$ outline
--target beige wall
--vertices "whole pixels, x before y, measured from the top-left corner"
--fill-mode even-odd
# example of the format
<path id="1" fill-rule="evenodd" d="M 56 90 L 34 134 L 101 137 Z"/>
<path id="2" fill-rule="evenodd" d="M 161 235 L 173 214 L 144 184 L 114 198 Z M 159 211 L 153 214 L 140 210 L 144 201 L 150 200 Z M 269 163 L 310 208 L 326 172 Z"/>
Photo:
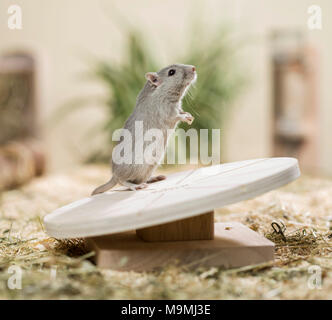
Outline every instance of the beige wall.
<path id="1" fill-rule="evenodd" d="M 40 120 L 53 169 L 68 169 L 75 164 L 93 147 L 102 148 L 102 137 L 93 141 L 86 138 L 90 131 L 102 120 L 103 114 L 100 109 L 95 106 L 73 114 L 60 123 L 55 124 L 51 117 L 55 110 L 74 97 L 95 94 L 103 94 L 102 88 L 83 79 L 82 72 L 87 70 L 86 56 L 90 53 L 99 56 L 120 59 L 123 37 L 113 17 L 120 17 L 144 30 L 160 54 L 161 61 L 166 64 L 172 62 L 172 58 L 183 50 L 182 44 L 191 17 L 199 12 L 207 27 L 212 27 L 222 21 L 233 23 L 238 35 L 250 40 L 241 54 L 245 65 L 251 77 L 251 83 L 247 91 L 238 101 L 226 128 L 224 137 L 225 155 L 229 161 L 268 156 L 271 150 L 270 139 L 271 96 L 269 64 L 269 50 L 267 35 L 272 28 L 302 28 L 307 34 L 309 42 L 317 48 L 320 54 L 319 87 L 320 121 L 319 126 L 321 167 L 332 174 L 332 151 L 330 139 L 332 135 L 332 46 L 331 36 L 332 28 L 332 2 L 328 0 L 309 1 L 305 0 L 256 0 L 172 1 L 145 0 L 141 1 L 45 0 L 0 0 L 0 52 L 14 48 L 31 49 L 37 56 L 40 67 L 38 77 L 40 86 L 39 95 Z M 23 12 L 23 30 L 13 32 L 7 28 L 7 8 L 13 3 L 21 5 Z M 323 29 L 319 31 L 309 31 L 306 26 L 308 5 L 319 4 L 323 11 Z"/>

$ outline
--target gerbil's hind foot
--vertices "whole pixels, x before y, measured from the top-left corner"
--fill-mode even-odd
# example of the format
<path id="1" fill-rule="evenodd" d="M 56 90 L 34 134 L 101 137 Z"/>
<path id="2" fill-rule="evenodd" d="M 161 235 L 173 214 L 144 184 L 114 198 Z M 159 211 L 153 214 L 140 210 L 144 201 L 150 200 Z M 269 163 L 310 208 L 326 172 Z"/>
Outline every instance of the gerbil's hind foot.
<path id="1" fill-rule="evenodd" d="M 136 184 L 126 181 L 120 183 L 122 184 L 122 185 L 129 188 L 130 190 L 134 191 L 146 188 L 148 186 L 147 183 L 137 184 Z"/>
<path id="2" fill-rule="evenodd" d="M 146 182 L 150 184 L 151 183 L 153 183 L 167 179 L 166 178 L 166 176 L 164 175 L 158 175 L 160 176 L 156 176 L 151 178 Z"/>

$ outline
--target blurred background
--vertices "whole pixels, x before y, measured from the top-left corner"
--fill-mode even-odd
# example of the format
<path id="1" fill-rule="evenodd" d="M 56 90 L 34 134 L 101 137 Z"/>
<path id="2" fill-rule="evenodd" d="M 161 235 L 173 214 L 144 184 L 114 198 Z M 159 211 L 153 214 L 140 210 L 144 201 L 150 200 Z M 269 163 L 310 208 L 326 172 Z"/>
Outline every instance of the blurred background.
<path id="1" fill-rule="evenodd" d="M 56 0 L 0 0 L 0 189 L 15 187 L 44 172 L 66 172 L 83 163 L 107 163 L 111 154 L 111 136 L 114 129 L 121 127 L 134 106 L 136 96 L 145 82 L 144 74 L 175 62 L 195 64 L 199 80 L 184 102 L 184 109 L 195 116 L 194 128 L 221 128 L 221 160 L 225 162 L 272 156 L 293 156 L 298 158 L 303 172 L 327 176 L 332 176 L 332 89 L 332 60 L 331 23 L 332 5 L 331 0 L 280 0 L 211 0 L 205 1 L 179 0 L 175 1 L 143 0 L 139 1 L 119 0 Z M 22 30 L 8 29 L 8 8 L 15 3 L 22 8 Z M 320 6 L 322 13 L 322 29 L 308 29 L 309 9 L 312 4 Z"/>

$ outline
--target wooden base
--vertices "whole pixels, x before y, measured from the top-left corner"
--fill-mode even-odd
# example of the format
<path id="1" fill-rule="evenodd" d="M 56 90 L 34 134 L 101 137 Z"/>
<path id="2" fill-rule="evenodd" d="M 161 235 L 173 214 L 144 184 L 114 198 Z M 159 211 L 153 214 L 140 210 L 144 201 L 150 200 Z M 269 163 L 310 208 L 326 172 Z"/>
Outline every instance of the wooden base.
<path id="1" fill-rule="evenodd" d="M 213 211 L 198 216 L 173 222 L 137 230 L 136 231 L 137 236 L 141 239 L 145 241 L 153 242 L 168 241 L 177 241 L 200 240 L 212 240 L 214 237 L 214 213 Z"/>
<path id="2" fill-rule="evenodd" d="M 98 266 L 104 268 L 109 268 L 121 271 L 147 271 L 173 263 L 190 268 L 195 268 L 199 266 L 232 268 L 261 263 L 272 260 L 274 256 L 274 244 L 250 229 L 239 223 L 216 223 L 214 231 L 215 235 L 213 240 L 204 240 L 160 242 L 146 242 L 137 237 L 135 231 L 86 239 L 90 249 L 95 251 L 95 261 Z"/>

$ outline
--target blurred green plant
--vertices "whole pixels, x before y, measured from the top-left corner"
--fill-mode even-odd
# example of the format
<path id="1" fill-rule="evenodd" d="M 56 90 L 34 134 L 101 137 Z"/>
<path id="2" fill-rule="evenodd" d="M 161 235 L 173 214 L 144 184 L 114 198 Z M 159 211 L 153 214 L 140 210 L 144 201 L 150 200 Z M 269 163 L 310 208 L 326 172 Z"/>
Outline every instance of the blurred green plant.
<path id="1" fill-rule="evenodd" d="M 128 39 L 128 44 L 125 56 L 122 64 L 115 63 L 107 61 L 98 61 L 95 70 L 95 77 L 103 83 L 107 90 L 108 97 L 105 103 L 107 111 L 107 117 L 104 128 L 108 135 L 110 144 L 112 144 L 112 135 L 115 130 L 123 127 L 126 120 L 132 112 L 135 105 L 137 96 L 143 87 L 146 81 L 144 76 L 146 72 L 157 70 L 158 66 L 153 56 L 149 51 L 144 42 L 142 35 L 135 31 L 129 32 Z"/>
<path id="2" fill-rule="evenodd" d="M 178 58 L 176 62 L 195 65 L 198 73 L 198 79 L 193 89 L 189 91 L 183 102 L 183 108 L 194 116 L 195 120 L 190 127 L 200 129 L 222 128 L 234 100 L 238 95 L 246 81 L 234 55 L 237 48 L 231 42 L 229 29 L 221 28 L 212 35 L 207 36 L 200 27 L 189 33 L 193 35 L 189 42 L 186 55 Z M 136 30 L 129 30 L 127 36 L 128 42 L 122 63 L 102 60 L 98 60 L 94 66 L 92 72 L 93 76 L 105 86 L 107 97 L 103 104 L 106 108 L 106 120 L 103 128 L 107 134 L 109 145 L 113 146 L 112 137 L 114 130 L 122 127 L 135 106 L 136 98 L 146 81 L 144 75 L 147 71 L 157 71 L 165 66 L 159 64 L 156 57 L 150 50 L 141 33 Z M 108 161 L 109 157 L 97 152 L 89 157 L 89 162 Z M 178 128 L 189 129 L 187 124 L 181 123 Z M 209 136 L 209 144 L 211 144 L 211 136 Z"/>

